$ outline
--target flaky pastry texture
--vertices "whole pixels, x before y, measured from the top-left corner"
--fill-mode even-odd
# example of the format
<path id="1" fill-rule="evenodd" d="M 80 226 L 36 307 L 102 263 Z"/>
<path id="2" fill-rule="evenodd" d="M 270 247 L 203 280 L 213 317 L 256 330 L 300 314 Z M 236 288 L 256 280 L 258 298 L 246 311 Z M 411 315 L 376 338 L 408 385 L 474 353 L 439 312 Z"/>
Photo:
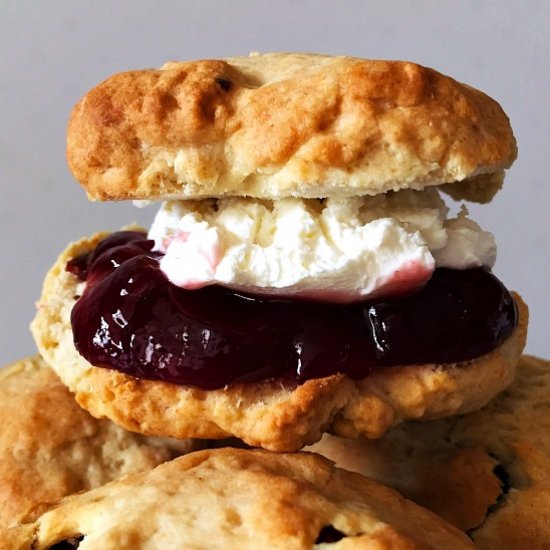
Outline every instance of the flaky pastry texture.
<path id="1" fill-rule="evenodd" d="M 21 525 L 21 537 L 28 545 L 19 547 L 44 550 L 66 539 L 79 540 L 78 550 L 131 548 L 136 550 L 151 549 L 297 549 L 329 548 L 340 549 L 363 548 L 400 550 L 459 549 L 474 548 L 467 537 L 435 515 L 406 500 L 392 490 L 359 475 L 339 470 L 329 461 L 313 454 L 276 454 L 255 450 L 219 449 L 192 453 L 143 474 L 139 474 L 80 495 L 66 498 L 33 522 Z"/>
<path id="2" fill-rule="evenodd" d="M 522 548 L 542 549 L 550 547 L 550 362 L 525 355 L 519 362 L 516 378 L 511 386 L 480 410 L 463 416 L 443 419 L 428 423 L 403 423 L 377 442 L 361 439 L 353 441 L 327 436 L 309 449 L 329 457 L 341 467 L 367 475 L 393 487 L 409 498 L 433 511 L 458 527 L 470 533 L 478 548 L 488 550 L 516 550 Z"/>
<path id="3" fill-rule="evenodd" d="M 236 195 L 272 199 L 284 197 L 347 197 L 468 180 L 478 181 L 493 193 L 500 186 L 503 170 L 511 165 L 516 156 L 516 144 L 509 121 L 499 104 L 484 94 L 431 69 L 409 62 L 367 60 L 342 56 L 274 53 L 216 60 L 167 63 L 163 68 L 117 73 L 87 93 L 73 109 L 68 128 L 67 157 L 74 176 L 83 184 L 90 198 L 103 200 L 220 197 Z"/>
<path id="4" fill-rule="evenodd" d="M 240 438 L 250 445 L 277 451 L 293 451 L 319 440 L 325 431 L 348 437 L 380 437 L 389 428 L 407 418 L 430 419 L 467 412 L 479 408 L 511 382 L 517 361 L 525 344 L 528 311 L 518 295 L 516 299 L 520 312 L 520 323 L 511 336 L 498 348 L 475 360 L 445 366 L 432 364 L 380 368 L 363 380 L 354 380 L 342 374 L 307 381 L 293 388 L 271 381 L 259 383 L 237 384 L 219 390 L 202 390 L 198 388 L 136 378 L 110 369 L 90 365 L 74 348 L 69 312 L 83 289 L 83 283 L 64 269 L 68 260 L 93 249 L 106 234 L 98 234 L 93 237 L 71 244 L 61 255 L 46 277 L 32 331 L 41 353 L 75 395 L 79 404 L 97 417 L 107 417 L 127 429 L 145 434 L 182 438 L 191 437 L 217 439 L 233 436 Z"/>
<path id="5" fill-rule="evenodd" d="M 17 362 L 0 370 L 0 499 L 0 530 L 31 512 L 36 513 L 48 503 L 67 495 L 94 488 L 121 477 L 150 469 L 196 447 L 193 442 L 177 441 L 148 437 L 128 432 L 108 420 L 97 420 L 79 407 L 66 387 L 38 355 Z"/>

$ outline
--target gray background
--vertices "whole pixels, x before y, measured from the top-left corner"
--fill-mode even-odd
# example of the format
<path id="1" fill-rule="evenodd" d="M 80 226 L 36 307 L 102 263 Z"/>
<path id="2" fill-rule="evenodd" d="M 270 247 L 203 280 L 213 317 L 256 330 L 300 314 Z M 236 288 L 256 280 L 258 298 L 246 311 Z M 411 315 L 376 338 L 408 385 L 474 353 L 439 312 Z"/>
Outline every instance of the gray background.
<path id="1" fill-rule="evenodd" d="M 549 126 L 550 71 L 548 62 L 550 2 L 406 1 L 185 1 L 129 2 L 0 1 L 0 183 L 1 189 L 0 242 L 0 364 L 34 353 L 35 348 L 28 330 L 45 271 L 69 241 L 102 229 L 115 229 L 132 221 L 148 224 L 154 209 L 137 210 L 129 204 L 91 204 L 66 169 L 64 154 L 65 125 L 71 107 L 88 89 L 112 73 L 128 69 L 160 66 L 166 60 L 226 56 L 258 51 L 314 51 L 377 58 L 410 59 L 435 68 L 483 90 L 501 102 L 511 119 L 520 147 L 520 158 L 509 172 L 504 188 L 490 205 L 471 208 L 474 219 L 497 236 L 498 255 L 495 273 L 511 288 L 519 290 L 531 307 L 531 322 L 527 351 L 550 358 L 550 337 L 544 320 L 550 307 L 549 281 L 550 249 L 547 207 L 550 195 L 546 173 L 550 149 Z"/>

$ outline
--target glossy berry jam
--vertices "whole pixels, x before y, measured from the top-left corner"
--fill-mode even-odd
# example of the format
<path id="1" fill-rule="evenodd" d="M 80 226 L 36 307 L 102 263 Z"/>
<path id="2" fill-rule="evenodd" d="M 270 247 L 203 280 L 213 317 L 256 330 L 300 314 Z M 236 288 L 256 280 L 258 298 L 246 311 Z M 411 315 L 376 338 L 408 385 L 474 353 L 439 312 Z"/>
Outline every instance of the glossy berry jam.
<path id="1" fill-rule="evenodd" d="M 118 232 L 103 240 L 93 253 L 76 258 L 67 264 L 67 269 L 86 282 L 85 291 L 73 308 L 71 318 L 76 348 L 93 365 L 110 368 L 138 377 L 196 386 L 207 389 L 219 388 L 234 382 L 252 382 L 278 377 L 297 383 L 340 372 L 355 378 L 365 378 L 374 368 L 402 364 L 458 362 L 479 356 L 495 348 L 509 336 L 517 322 L 516 306 L 508 291 L 489 271 L 481 268 L 459 271 L 441 268 L 436 270 L 425 287 L 409 296 L 343 305 L 245 295 L 219 286 L 212 286 L 197 290 L 186 290 L 172 285 L 159 269 L 158 254 L 151 251 L 153 243 L 139 232 Z"/>

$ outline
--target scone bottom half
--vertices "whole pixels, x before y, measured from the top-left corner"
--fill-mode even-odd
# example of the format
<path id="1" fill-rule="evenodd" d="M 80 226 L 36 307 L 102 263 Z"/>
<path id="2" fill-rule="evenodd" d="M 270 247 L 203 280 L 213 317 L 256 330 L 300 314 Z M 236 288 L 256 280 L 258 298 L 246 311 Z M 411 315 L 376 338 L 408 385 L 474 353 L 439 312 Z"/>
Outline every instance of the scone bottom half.
<path id="1" fill-rule="evenodd" d="M 404 418 L 435 418 L 477 409 L 509 384 L 526 338 L 527 310 L 518 295 L 511 296 L 488 271 L 479 268 L 458 274 L 458 281 L 450 295 L 459 294 L 462 307 L 468 298 L 474 306 L 490 307 L 477 319 L 464 310 L 466 330 L 461 336 L 455 326 L 445 333 L 445 323 L 436 317 L 435 327 L 439 332 L 430 337 L 418 332 L 404 344 L 418 353 L 448 353 L 449 348 L 474 356 L 432 357 L 422 361 L 399 362 L 402 346 L 397 346 L 397 361 L 392 363 L 391 346 L 387 365 L 372 355 L 373 342 L 382 335 L 363 320 L 378 318 L 378 303 L 350 306 L 309 304 L 302 301 L 258 299 L 213 287 L 188 292 L 169 283 L 160 271 L 151 244 L 140 231 L 99 234 L 69 246 L 47 276 L 33 329 L 40 350 L 75 394 L 81 405 L 97 416 L 107 416 L 130 430 L 175 437 L 240 438 L 250 444 L 277 450 L 295 450 L 320 438 L 324 430 L 348 437 L 377 437 Z M 395 339 L 424 323 L 427 310 L 446 315 L 436 303 L 450 301 L 437 296 L 441 289 L 435 283 L 412 295 L 379 304 L 407 325 L 397 327 Z M 437 271 L 432 279 L 445 289 L 456 274 L 449 270 Z M 235 379 L 219 379 L 236 366 Z M 436 294 L 422 308 L 422 295 Z M 340 342 L 347 339 L 348 356 L 342 352 Z M 432 344 L 442 339 L 448 344 L 441 349 Z M 430 345 L 423 347 L 414 341 L 425 338 Z M 462 275 L 474 281 L 462 287 Z M 475 286 L 481 280 L 483 300 Z M 491 334 L 490 342 L 476 333 Z M 341 364 L 350 370 L 343 374 Z"/>

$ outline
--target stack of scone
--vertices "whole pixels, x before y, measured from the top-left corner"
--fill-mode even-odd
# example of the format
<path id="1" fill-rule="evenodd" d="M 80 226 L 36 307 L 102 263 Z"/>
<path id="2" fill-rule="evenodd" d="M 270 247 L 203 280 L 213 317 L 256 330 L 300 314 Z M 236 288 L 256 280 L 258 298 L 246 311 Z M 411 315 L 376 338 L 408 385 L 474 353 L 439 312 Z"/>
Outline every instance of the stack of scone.
<path id="1" fill-rule="evenodd" d="M 504 171 L 516 158 L 516 144 L 506 115 L 494 100 L 435 71 L 411 63 L 299 54 L 268 54 L 239 58 L 167 64 L 161 69 L 116 74 L 89 92 L 74 108 L 68 128 L 68 164 L 92 200 L 164 201 L 149 231 L 132 226 L 111 234 L 101 233 L 69 245 L 47 275 L 32 329 L 42 357 L 10 367 L 0 379 L 6 418 L 1 438 L 5 459 L 0 467 L 2 545 L 8 549 L 299 548 L 455 549 L 464 548 L 550 548 L 550 492 L 546 488 L 550 446 L 544 444 L 550 416 L 545 362 L 520 356 L 526 341 L 527 307 L 492 274 L 497 249 L 493 237 L 472 220 L 460 201 L 488 202 L 502 185 Z"/>

